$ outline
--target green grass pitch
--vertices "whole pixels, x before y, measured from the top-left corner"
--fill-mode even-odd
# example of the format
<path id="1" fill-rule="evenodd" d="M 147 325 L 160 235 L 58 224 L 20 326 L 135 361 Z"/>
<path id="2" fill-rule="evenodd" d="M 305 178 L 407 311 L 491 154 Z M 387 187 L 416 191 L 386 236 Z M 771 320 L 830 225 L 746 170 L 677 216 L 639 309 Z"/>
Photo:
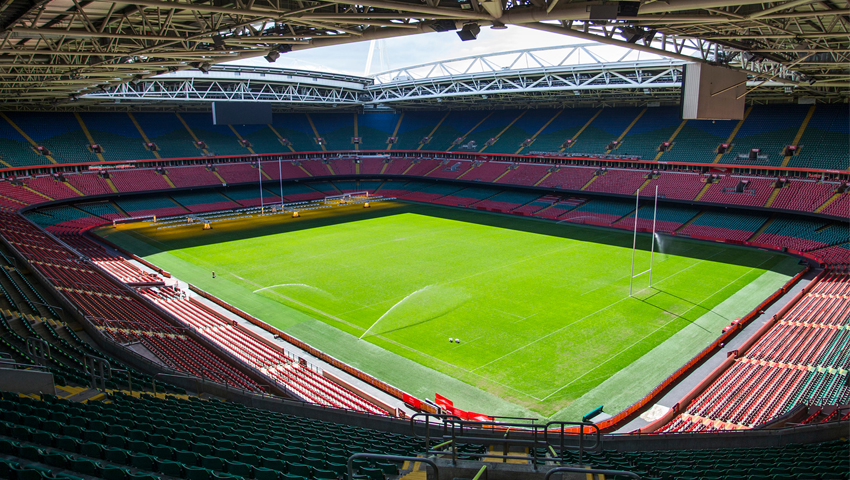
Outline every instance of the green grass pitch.
<path id="1" fill-rule="evenodd" d="M 344 207 L 305 213 L 300 219 L 276 216 L 214 224 L 212 232 L 195 227 L 160 229 L 146 223 L 104 228 L 98 233 L 158 264 L 182 280 L 189 281 L 280 328 L 411 393 L 432 399 L 435 391 L 454 399 L 458 407 L 485 413 L 518 414 L 573 420 L 603 402 L 611 414 L 635 401 L 718 336 L 724 325 L 748 312 L 800 269 L 794 259 L 771 252 L 664 237 L 656 251 L 652 288 L 647 288 L 648 274 L 635 279 L 636 296 L 628 297 L 632 237 L 628 232 L 434 206 L 390 202 L 373 204 L 373 208 Z M 649 236 L 639 236 L 636 273 L 649 266 Z"/>

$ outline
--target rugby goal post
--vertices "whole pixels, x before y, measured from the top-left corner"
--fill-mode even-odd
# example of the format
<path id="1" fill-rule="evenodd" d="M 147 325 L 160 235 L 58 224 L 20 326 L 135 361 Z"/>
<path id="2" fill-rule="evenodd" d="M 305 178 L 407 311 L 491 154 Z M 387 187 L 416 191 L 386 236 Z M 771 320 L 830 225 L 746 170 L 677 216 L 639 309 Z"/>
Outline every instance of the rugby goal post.
<path id="1" fill-rule="evenodd" d="M 648 273 L 649 275 L 649 284 L 647 288 L 652 287 L 652 274 L 654 253 L 654 249 L 656 241 L 656 225 L 658 201 L 658 185 L 655 185 L 655 191 L 654 208 L 653 217 L 651 237 L 652 245 L 651 245 L 650 264 L 649 268 L 642 272 L 635 274 L 635 267 L 636 245 L 637 233 L 639 217 L 639 209 L 640 189 L 636 194 L 636 207 L 634 215 L 634 226 L 633 247 L 630 280 L 630 288 L 629 297 L 633 296 L 633 289 L 634 279 Z"/>
<path id="2" fill-rule="evenodd" d="M 338 204 L 353 200 L 354 199 L 361 199 L 366 198 L 367 200 L 370 196 L 369 191 L 362 191 L 358 192 L 351 192 L 338 195 L 327 196 L 323 198 L 323 203 L 327 204 L 332 203 Z"/>

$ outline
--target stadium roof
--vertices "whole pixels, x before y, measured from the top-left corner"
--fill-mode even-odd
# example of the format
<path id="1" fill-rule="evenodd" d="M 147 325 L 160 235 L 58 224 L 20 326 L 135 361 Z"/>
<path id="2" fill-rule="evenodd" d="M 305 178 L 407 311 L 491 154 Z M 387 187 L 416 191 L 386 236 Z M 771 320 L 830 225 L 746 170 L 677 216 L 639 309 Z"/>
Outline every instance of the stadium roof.
<path id="1" fill-rule="evenodd" d="M 78 96 L 164 73 L 190 69 L 209 70 L 212 65 L 242 58 L 284 54 L 288 51 L 463 28 L 474 34 L 476 26 L 498 28 L 515 25 L 656 53 L 679 60 L 725 64 L 755 72 L 759 79 L 806 86 L 813 94 L 846 91 L 850 61 L 850 11 L 847 0 L 793 0 L 782 2 L 747 0 L 657 0 L 611 2 L 563 0 L 382 0 L 348 1 L 236 0 L 182 1 L 136 0 L 129 2 L 106 0 L 0 0 L 0 96 L 6 106 L 25 104 L 60 104 Z"/>

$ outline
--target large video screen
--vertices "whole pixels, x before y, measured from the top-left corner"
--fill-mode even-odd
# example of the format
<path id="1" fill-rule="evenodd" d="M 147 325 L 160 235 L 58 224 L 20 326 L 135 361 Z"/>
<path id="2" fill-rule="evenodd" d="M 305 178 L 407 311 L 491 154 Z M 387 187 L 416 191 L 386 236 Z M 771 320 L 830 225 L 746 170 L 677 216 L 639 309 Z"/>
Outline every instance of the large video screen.
<path id="1" fill-rule="evenodd" d="M 272 111 L 270 103 L 248 102 L 214 102 L 212 105 L 213 125 L 236 125 L 259 124 L 272 124 Z"/>

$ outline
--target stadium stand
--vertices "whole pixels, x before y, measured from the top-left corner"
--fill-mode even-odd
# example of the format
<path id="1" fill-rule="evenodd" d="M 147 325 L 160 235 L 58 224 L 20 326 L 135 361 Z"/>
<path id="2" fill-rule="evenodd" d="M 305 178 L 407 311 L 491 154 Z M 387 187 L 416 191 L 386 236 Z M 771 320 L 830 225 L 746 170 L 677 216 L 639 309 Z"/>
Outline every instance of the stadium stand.
<path id="1" fill-rule="evenodd" d="M 755 242 L 768 244 L 791 248 L 800 251 L 810 251 L 846 242 L 847 238 L 846 226 L 830 226 L 834 222 L 822 220 L 784 219 L 779 218 L 773 221 L 762 234 L 755 238 Z"/>
<path id="2" fill-rule="evenodd" d="M 719 145 L 727 142 L 738 122 L 733 120 L 688 120 L 675 139 L 671 149 L 662 154 L 661 160 L 668 162 L 713 163 L 716 156 L 716 150 Z"/>
<path id="3" fill-rule="evenodd" d="M 133 116 L 148 139 L 158 147 L 158 153 L 164 158 L 176 158 L 199 157 L 203 155 L 202 151 L 195 146 L 194 140 L 176 114 L 164 113 L 133 113 Z"/>
<path id="4" fill-rule="evenodd" d="M 640 191 L 641 197 L 654 197 L 656 192 L 656 186 L 658 189 L 658 194 L 659 198 L 684 200 L 693 200 L 705 186 L 705 177 L 693 172 L 658 172 L 660 173 L 650 175 L 650 179 Z"/>
<path id="5" fill-rule="evenodd" d="M 29 143 L 6 119 L 0 119 L 0 164 L 9 167 L 50 164 L 49 160 L 35 151 L 34 146 Z"/>
<path id="6" fill-rule="evenodd" d="M 446 160 L 441 160 L 438 167 L 427 174 L 428 177 L 451 179 L 455 179 L 467 173 L 473 166 L 473 162 L 469 161 L 454 160 L 444 159 Z"/>
<path id="7" fill-rule="evenodd" d="M 601 112 L 577 138 L 575 143 L 571 148 L 571 153 L 604 154 L 607 150 L 608 145 L 622 134 L 640 113 L 644 109 L 628 107 L 614 109 L 605 107 Z M 612 153 L 624 154 L 615 149 Z"/>
<path id="8" fill-rule="evenodd" d="M 715 203 L 747 205 L 750 206 L 764 206 L 773 190 L 775 179 L 748 177 L 729 175 L 720 178 L 717 182 L 713 183 L 703 195 L 700 200 L 704 202 Z"/>
<path id="9" fill-rule="evenodd" d="M 388 138 L 392 136 L 401 116 L 400 114 L 390 113 L 369 113 L 357 115 L 357 121 L 358 127 L 357 136 L 361 138 L 361 142 L 359 145 L 359 150 L 385 150 L 388 146 L 387 142 Z M 355 136 L 352 128 L 351 137 Z M 354 149 L 352 145 L 349 149 Z"/>
<path id="10" fill-rule="evenodd" d="M 102 112 L 96 113 L 81 112 L 80 115 L 88 129 L 95 143 L 102 147 L 104 159 L 108 161 L 129 161 L 155 158 L 154 153 L 145 148 L 145 142 L 129 115 L 125 113 Z"/>
<path id="11" fill-rule="evenodd" d="M 99 161 L 96 155 L 90 152 L 87 147 L 89 143 L 78 121 L 72 113 L 58 112 L 45 113 L 35 112 L 8 112 L 6 115 L 25 133 L 40 146 L 46 147 L 50 151 L 53 158 L 60 163 L 86 163 Z"/>
<path id="12" fill-rule="evenodd" d="M 776 105 L 774 106 L 754 106 L 738 131 L 733 141 L 731 150 L 721 157 L 721 163 L 727 163 L 743 165 L 768 165 L 779 166 L 785 157 L 782 152 L 785 146 L 791 144 L 808 112 L 810 105 Z M 760 149 L 759 155 L 768 158 L 750 161 L 745 158 L 752 149 Z M 781 124 L 775 120 L 781 118 Z"/>
<path id="13" fill-rule="evenodd" d="M 832 273 L 825 276 L 810 290 L 750 348 L 739 356 L 729 368 L 688 406 L 685 412 L 660 431 L 667 432 L 691 432 L 724 429 L 750 429 L 787 412 L 797 404 L 824 406 L 829 405 L 846 405 L 850 400 L 850 387 L 847 382 L 848 371 L 841 369 L 850 351 L 850 335 L 846 330 L 850 308 L 847 299 L 850 288 L 850 276 Z"/>
<path id="14" fill-rule="evenodd" d="M 96 173 L 82 173 L 74 175 L 68 175 L 66 178 L 69 184 L 85 195 L 96 195 L 109 194 L 114 192 L 106 180 Z"/>
<path id="15" fill-rule="evenodd" d="M 462 179 L 468 181 L 472 181 L 488 183 L 495 181 L 499 177 L 507 172 L 510 164 L 502 162 L 490 161 L 488 162 L 474 162 L 471 169 L 463 174 Z"/>
<path id="16" fill-rule="evenodd" d="M 844 170 L 850 168 L 846 153 L 850 150 L 850 116 L 845 105 L 835 104 L 837 105 L 817 105 L 809 123 L 799 142 L 801 148 L 798 154 L 790 158 L 789 167 L 805 168 Z"/>
<path id="17" fill-rule="evenodd" d="M 756 214 L 714 212 L 705 212 L 688 225 L 677 232 L 679 234 L 746 241 L 763 225 L 768 217 Z"/>
<path id="18" fill-rule="evenodd" d="M 653 160 L 659 152 L 658 147 L 672 136 L 682 122 L 678 109 L 667 107 L 648 108 L 623 139 L 621 145 L 615 152 L 620 155 L 634 155 L 639 156 L 644 160 Z"/>
<path id="19" fill-rule="evenodd" d="M 116 200 L 116 204 L 124 211 L 132 217 L 152 216 L 150 215 L 162 216 L 183 214 L 189 212 L 184 208 L 177 204 L 171 199 L 163 197 L 147 197 L 143 198 L 123 199 Z"/>
<path id="20" fill-rule="evenodd" d="M 110 179 L 112 183 L 119 192 L 136 192 L 158 190 L 163 190 L 172 188 L 164 178 L 162 174 L 158 173 L 152 169 L 139 169 L 131 171 L 114 170 L 110 172 Z"/>
<path id="21" fill-rule="evenodd" d="M 638 188 L 646 182 L 645 177 L 649 172 L 638 170 L 612 169 L 607 169 L 602 175 L 598 175 L 593 182 L 588 185 L 584 190 L 592 192 L 600 192 L 613 193 L 627 195 L 634 195 Z"/>
<path id="22" fill-rule="evenodd" d="M 171 198 L 191 212 L 200 212 L 229 209 L 239 207 L 240 205 L 224 196 L 218 193 L 210 192 L 195 193 L 193 192 L 179 192 L 171 195 Z"/>
<path id="23" fill-rule="evenodd" d="M 189 128 L 197 139 L 205 143 L 210 154 L 222 156 L 229 155 L 238 155 L 245 154 L 246 149 L 239 144 L 239 140 L 234 129 L 226 125 L 214 125 L 210 115 L 206 113 L 181 113 L 180 116 L 186 123 Z"/>
<path id="24" fill-rule="evenodd" d="M 165 363 L 176 370 L 246 389 L 258 391 L 262 389 L 255 382 L 220 359 L 134 298 L 130 297 L 91 267 L 78 261 L 71 252 L 30 224 L 12 214 L 0 213 L 0 234 L 15 248 L 63 295 L 79 308 L 101 333 L 119 343 L 131 341 L 139 342 Z"/>
<path id="25" fill-rule="evenodd" d="M 81 196 L 78 192 L 69 187 L 67 183 L 48 175 L 32 177 L 27 181 L 27 187 L 45 195 L 54 200 L 70 198 Z"/>
<path id="26" fill-rule="evenodd" d="M 655 227 L 657 232 L 672 233 L 699 213 L 699 209 L 675 206 L 677 207 L 665 206 L 659 206 L 655 220 Z M 642 206 L 638 212 L 637 228 L 652 231 L 653 223 L 653 217 L 655 213 L 653 206 Z M 635 215 L 633 211 L 625 218 L 616 224 L 617 228 L 633 229 L 635 226 Z"/>
<path id="27" fill-rule="evenodd" d="M 634 206 L 631 202 L 623 201 L 596 199 L 592 199 L 573 209 L 558 218 L 575 223 L 592 223 L 610 225 L 624 216 L 634 211 Z"/>
<path id="28" fill-rule="evenodd" d="M 482 201 L 474 204 L 474 208 L 503 212 L 512 211 L 517 208 L 538 199 L 539 195 L 534 193 L 514 192 L 502 192 Z"/>
<path id="29" fill-rule="evenodd" d="M 168 167 L 166 171 L 167 178 L 178 188 L 187 187 L 210 186 L 221 184 L 222 182 L 216 174 L 207 167 L 199 166 L 191 166 L 187 167 Z"/>
<path id="30" fill-rule="evenodd" d="M 440 150 L 439 146 L 445 147 L 441 142 L 438 146 L 433 140 L 425 145 L 420 143 L 425 137 L 429 136 L 440 123 L 441 119 L 447 115 L 447 112 L 426 112 L 406 113 L 400 124 L 397 134 L 397 142 L 392 146 L 392 150 L 415 150 L 419 149 L 427 151 Z"/>
<path id="31" fill-rule="evenodd" d="M 591 109 L 563 109 L 561 114 L 554 118 L 538 135 L 528 149 L 529 152 L 558 152 L 562 149 L 561 145 L 567 140 L 572 138 L 600 111 Z M 576 144 L 577 151 L 582 151 Z"/>
<path id="32" fill-rule="evenodd" d="M 508 172 L 498 178 L 494 183 L 532 186 L 542 179 L 549 172 L 550 166 L 539 165 L 515 164 L 508 167 Z"/>
<path id="33" fill-rule="evenodd" d="M 261 173 L 258 169 L 256 164 L 246 163 L 236 163 L 234 164 L 219 164 L 215 166 L 216 172 L 224 179 L 226 184 L 233 184 L 257 182 L 261 177 Z M 271 167 L 270 170 L 277 170 Z"/>
<path id="34" fill-rule="evenodd" d="M 0 428 L 4 451 L 12 456 L 0 462 L 0 475 L 26 475 L 27 471 L 39 475 L 65 472 L 97 478 L 252 478 L 259 480 L 286 479 L 333 478 L 346 474 L 348 456 L 360 452 L 377 452 L 410 457 L 424 448 L 422 442 L 409 436 L 288 415 L 227 402 L 145 396 L 139 399 L 119 392 L 108 396 L 108 402 L 79 403 L 51 397 L 45 401 L 3 393 L 0 403 L 3 419 Z M 399 464 L 364 460 L 355 463 L 355 470 L 367 479 L 399 474 Z"/>
<path id="35" fill-rule="evenodd" d="M 850 218 L 850 192 L 846 191 L 825 207 L 827 208 L 819 207 L 824 209 L 819 211 L 824 214 L 836 216 L 843 219 Z"/>
<path id="36" fill-rule="evenodd" d="M 557 170 L 546 176 L 536 184 L 542 187 L 557 188 L 568 190 L 580 190 L 591 180 L 598 170 L 596 167 L 575 167 L 559 166 Z"/>
<path id="37" fill-rule="evenodd" d="M 93 215 L 96 215 L 107 220 L 112 220 L 126 217 L 111 202 L 106 201 L 76 204 L 75 206 L 80 209 Z"/>
<path id="38" fill-rule="evenodd" d="M 494 196 L 500 192 L 500 190 L 491 188 L 481 187 L 469 187 L 457 191 L 451 194 L 440 198 L 434 201 L 434 203 L 445 205 L 467 207 L 478 202 Z M 408 183 L 407 187 L 411 186 Z"/>
<path id="39" fill-rule="evenodd" d="M 789 180 L 780 190 L 770 207 L 778 209 L 782 209 L 813 212 L 821 205 L 832 196 L 837 185 L 828 183 L 817 183 L 816 181 L 796 180 Z"/>

